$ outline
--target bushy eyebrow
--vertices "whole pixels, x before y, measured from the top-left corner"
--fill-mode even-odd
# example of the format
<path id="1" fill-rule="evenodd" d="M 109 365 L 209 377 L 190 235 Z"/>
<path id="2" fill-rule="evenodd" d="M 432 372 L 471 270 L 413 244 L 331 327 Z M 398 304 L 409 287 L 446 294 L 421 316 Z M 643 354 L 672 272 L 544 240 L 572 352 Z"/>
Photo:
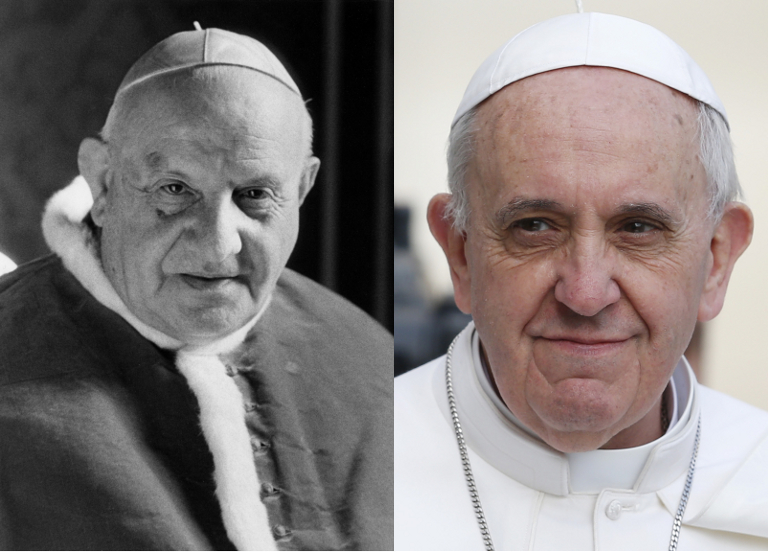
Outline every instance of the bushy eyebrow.
<path id="1" fill-rule="evenodd" d="M 680 224 L 682 218 L 680 214 L 675 214 L 656 203 L 631 203 L 627 204 L 622 204 L 616 211 L 618 215 L 628 214 L 629 215 L 641 215 L 649 217 L 658 221 L 668 226 L 676 226 Z"/>
<path id="2" fill-rule="evenodd" d="M 529 199 L 517 197 L 508 202 L 498 210 L 495 218 L 498 225 L 505 228 L 511 220 L 528 211 L 564 211 L 563 205 L 557 201 L 545 199 Z M 681 214 L 675 214 L 655 202 L 644 202 L 642 203 L 629 203 L 620 205 L 615 211 L 615 215 L 636 215 L 649 217 L 669 226 L 677 226 L 681 220 Z"/>
<path id="3" fill-rule="evenodd" d="M 504 227 L 513 219 L 522 213 L 527 211 L 540 210 L 551 210 L 549 211 L 561 210 L 563 206 L 558 202 L 552 200 L 540 199 L 527 199 L 518 197 L 511 200 L 498 210 L 495 218 L 497 223 L 500 227 Z"/>

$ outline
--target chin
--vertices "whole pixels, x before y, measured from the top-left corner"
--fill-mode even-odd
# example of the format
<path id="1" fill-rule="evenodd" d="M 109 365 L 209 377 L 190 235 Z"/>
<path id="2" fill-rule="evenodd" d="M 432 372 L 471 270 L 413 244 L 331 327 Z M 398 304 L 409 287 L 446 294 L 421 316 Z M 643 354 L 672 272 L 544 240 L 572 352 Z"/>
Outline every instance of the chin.
<path id="1" fill-rule="evenodd" d="M 254 316 L 240 312 L 234 313 L 229 310 L 207 308 L 207 309 L 196 310 L 192 313 L 180 314 L 176 319 L 185 322 L 173 324 L 178 339 L 186 343 L 198 345 L 222 338 L 239 329 Z M 193 320 L 192 324 L 186 323 Z"/>
<path id="2" fill-rule="evenodd" d="M 590 396 L 586 397 L 574 392 L 565 397 L 552 397 L 544 404 L 536 404 L 531 406 L 544 425 L 558 433 L 571 433 L 596 435 L 605 433 L 617 425 L 623 413 L 619 411 L 615 402 L 601 397 Z"/>
<path id="3" fill-rule="evenodd" d="M 568 434 L 555 433 L 541 438 L 552 448 L 563 453 L 577 453 L 598 450 L 612 438 L 612 435 L 573 432 Z"/>

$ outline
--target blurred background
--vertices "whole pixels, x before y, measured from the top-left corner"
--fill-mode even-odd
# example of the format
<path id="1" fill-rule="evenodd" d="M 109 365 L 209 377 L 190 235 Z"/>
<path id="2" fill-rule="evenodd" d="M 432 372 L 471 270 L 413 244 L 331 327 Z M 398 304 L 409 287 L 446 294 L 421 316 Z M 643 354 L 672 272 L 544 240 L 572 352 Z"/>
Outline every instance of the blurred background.
<path id="1" fill-rule="evenodd" d="M 445 152 L 449 126 L 469 79 L 484 59 L 514 35 L 539 21 L 577 11 L 574 0 L 395 0 L 395 182 L 394 303 L 396 374 L 444 353 L 450 340 L 470 320 L 454 307 L 448 269 L 442 252 L 431 236 L 424 216 L 430 196 L 447 190 Z M 768 166 L 767 113 L 767 1 L 747 0 L 729 3 L 722 0 L 647 0 L 641 1 L 583 0 L 583 10 L 610 13 L 635 19 L 660 29 L 685 49 L 706 72 L 727 110 L 731 125 L 738 172 L 747 200 L 755 215 L 754 241 L 734 269 L 722 313 L 713 321 L 699 326 L 687 355 L 697 370 L 702 383 L 767 410 L 767 289 L 767 172 Z"/>
<path id="2" fill-rule="evenodd" d="M 114 94 L 127 69 L 151 46 L 175 32 L 193 29 L 193 22 L 249 35 L 267 44 L 285 64 L 305 96 L 315 124 L 314 152 L 323 160 L 318 178 L 301 211 L 300 239 L 288 265 L 347 297 L 392 330 L 393 310 L 390 265 L 386 250 L 392 239 L 390 194 L 393 180 L 393 0 L 304 0 L 134 0 L 0 0 L 0 242 L 0 251 L 19 264 L 48 253 L 39 226 L 44 201 L 78 175 L 76 160 L 79 143 L 85 136 L 95 136 L 103 125 Z"/>

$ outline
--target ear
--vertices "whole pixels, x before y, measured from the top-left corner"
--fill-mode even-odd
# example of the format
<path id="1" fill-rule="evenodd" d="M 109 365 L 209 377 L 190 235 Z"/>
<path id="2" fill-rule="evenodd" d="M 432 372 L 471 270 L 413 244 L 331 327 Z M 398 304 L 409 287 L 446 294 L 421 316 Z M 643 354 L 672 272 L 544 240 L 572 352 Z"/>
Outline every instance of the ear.
<path id="1" fill-rule="evenodd" d="M 316 157 L 311 156 L 307 159 L 302 173 L 300 177 L 298 200 L 301 207 L 307 195 L 313 187 L 320 165 L 320 160 Z"/>
<path id="2" fill-rule="evenodd" d="M 107 145 L 100 140 L 93 138 L 86 138 L 81 143 L 78 154 L 78 164 L 80 172 L 88 184 L 94 201 L 91 211 L 92 217 L 96 225 L 101 226 L 107 205 L 107 191 L 108 187 L 107 176 L 109 165 L 109 155 Z"/>
<path id="3" fill-rule="evenodd" d="M 753 232 L 753 216 L 747 205 L 737 202 L 731 202 L 726 208 L 719 224 L 715 230 L 710 247 L 712 259 L 712 265 L 701 296 L 698 314 L 698 321 L 707 321 L 712 319 L 721 311 L 731 273 L 736 261 L 749 245 Z"/>
<path id="4" fill-rule="evenodd" d="M 451 198 L 451 194 L 438 194 L 432 198 L 429 204 L 427 216 L 429 226 L 432 234 L 445 253 L 449 266 L 454 289 L 455 302 L 460 310 L 467 314 L 471 313 L 470 275 L 465 252 L 466 240 L 466 234 L 459 231 L 452 225 L 453 221 L 445 217 L 446 208 Z"/>

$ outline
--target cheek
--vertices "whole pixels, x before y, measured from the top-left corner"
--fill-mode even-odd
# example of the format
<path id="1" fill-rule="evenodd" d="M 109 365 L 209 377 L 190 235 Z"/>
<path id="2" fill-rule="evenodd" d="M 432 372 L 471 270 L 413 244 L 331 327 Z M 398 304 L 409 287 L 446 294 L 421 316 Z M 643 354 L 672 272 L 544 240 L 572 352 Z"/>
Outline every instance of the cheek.
<path id="1" fill-rule="evenodd" d="M 701 293 L 705 280 L 705 254 L 698 255 L 694 248 L 676 258 L 676 262 L 663 262 L 652 265 L 641 266 L 637 264 L 629 264 L 624 274 L 621 286 L 631 306 L 645 326 L 647 335 L 640 343 L 640 360 L 646 368 L 645 373 L 652 375 L 657 371 L 666 372 L 674 365 L 687 347 L 695 325 Z"/>
<path id="2" fill-rule="evenodd" d="M 162 279 L 162 263 L 175 239 L 173 230 L 154 227 L 147 228 L 136 221 L 117 220 L 102 229 L 102 259 L 106 271 L 129 291 L 141 290 L 142 294 L 158 288 Z"/>
<path id="3" fill-rule="evenodd" d="M 298 213 L 285 212 L 267 221 L 254 221 L 242 229 L 243 250 L 240 257 L 249 258 L 251 263 L 255 265 L 267 263 L 272 274 L 276 270 L 280 271 L 286 263 L 296 243 L 298 235 Z"/>
<path id="4" fill-rule="evenodd" d="M 125 280 L 127 286 L 138 286 L 144 290 L 150 286 L 156 288 L 162 273 L 161 266 L 164 258 L 175 242 L 181 232 L 170 218 L 158 217 L 156 212 L 129 195 L 121 194 L 112 198 L 102 232 L 102 258 L 106 270 L 120 279 Z"/>
<path id="5" fill-rule="evenodd" d="M 471 311 L 477 326 L 482 334 L 487 333 L 505 337 L 505 343 L 510 345 L 519 343 L 522 339 L 526 325 L 538 312 L 553 286 L 553 272 L 546 258 L 533 258 L 523 261 L 512 258 L 501 244 L 485 244 L 478 247 L 473 244 L 468 248 L 471 279 Z"/>

